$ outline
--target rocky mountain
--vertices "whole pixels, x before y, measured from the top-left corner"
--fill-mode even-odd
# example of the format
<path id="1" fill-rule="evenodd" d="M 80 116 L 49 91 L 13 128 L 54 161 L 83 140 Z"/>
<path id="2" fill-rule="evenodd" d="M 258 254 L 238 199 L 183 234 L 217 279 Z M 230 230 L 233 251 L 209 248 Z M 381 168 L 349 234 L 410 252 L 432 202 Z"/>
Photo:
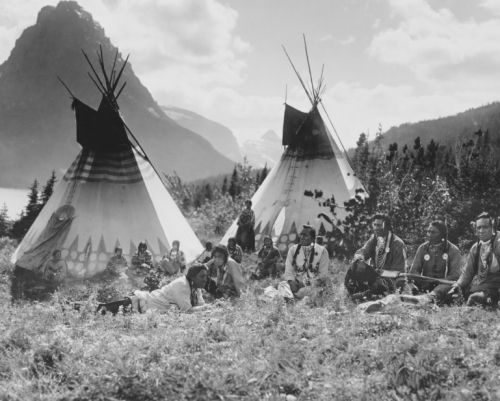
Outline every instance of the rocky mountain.
<path id="1" fill-rule="evenodd" d="M 241 152 L 247 159 L 252 166 L 259 168 L 266 166 L 270 167 L 274 166 L 280 158 L 283 152 L 282 142 L 280 137 L 273 130 L 269 130 L 258 139 L 245 141 L 242 147 Z"/>
<path id="2" fill-rule="evenodd" d="M 100 93 L 87 75 L 89 68 L 82 54 L 82 48 L 93 61 L 97 60 L 96 51 L 102 46 L 107 63 L 111 65 L 116 49 L 106 36 L 103 28 L 92 17 L 74 1 L 61 1 L 56 7 L 46 6 L 39 12 L 36 24 L 27 28 L 18 39 L 9 57 L 0 67 L 0 186 L 24 188 L 37 178 L 44 182 L 54 168 L 58 173 L 67 168 L 80 149 L 76 141 L 75 117 L 70 107 L 71 99 L 57 79 L 58 75 L 67 83 L 74 95 L 92 107 L 97 108 L 100 100 Z M 232 171 L 234 163 L 215 150 L 210 143 L 190 130 L 183 127 L 167 116 L 133 72 L 132 65 L 128 64 L 120 81 L 128 83 L 118 101 L 121 113 L 125 121 L 159 170 L 166 172 L 176 171 L 184 180 L 191 180 Z M 124 60 L 120 53 L 119 61 Z"/>
<path id="3" fill-rule="evenodd" d="M 498 138 L 500 141 L 500 103 L 496 102 L 491 104 L 471 109 L 455 115 L 432 120 L 403 124 L 397 127 L 393 127 L 384 133 L 383 138 L 383 143 L 387 145 L 395 142 L 402 146 L 405 144 L 411 145 L 417 137 L 420 137 L 422 144 L 428 143 L 431 139 L 443 145 L 455 143 L 456 140 L 472 134 L 480 129 L 489 131 L 491 138 Z"/>
<path id="4" fill-rule="evenodd" d="M 198 114 L 188 110 L 176 107 L 168 106 L 161 106 L 163 111 L 173 120 L 181 126 L 186 128 L 196 133 L 211 143 L 214 148 L 228 158 L 236 162 L 241 162 L 242 156 L 237 141 L 230 129 L 219 123 L 204 117 Z"/>

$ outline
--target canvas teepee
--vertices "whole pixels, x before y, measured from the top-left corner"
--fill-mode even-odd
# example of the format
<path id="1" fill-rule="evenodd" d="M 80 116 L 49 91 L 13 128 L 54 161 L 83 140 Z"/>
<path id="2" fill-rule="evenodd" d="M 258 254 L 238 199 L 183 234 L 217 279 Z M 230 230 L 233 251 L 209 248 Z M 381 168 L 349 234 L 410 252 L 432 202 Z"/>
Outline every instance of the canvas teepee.
<path id="1" fill-rule="evenodd" d="M 117 100 L 126 83 L 118 91 L 118 84 L 127 60 L 123 64 L 119 70 L 115 69 L 117 58 L 116 54 L 111 72 L 107 74 L 101 48 L 98 58 L 101 71 L 100 76 L 85 55 L 94 75 L 90 76 L 103 96 L 97 112 L 72 95 L 77 127 L 77 140 L 82 149 L 57 186 L 49 200 L 23 239 L 13 256 L 13 263 L 22 268 L 36 272 L 40 270 L 55 248 L 62 250 L 62 257 L 66 260 L 70 276 L 77 278 L 90 277 L 104 270 L 117 245 L 122 247 L 124 256 L 129 260 L 141 241 L 145 241 L 156 260 L 169 251 L 173 240 L 179 240 L 188 260 L 193 260 L 204 248 L 174 202 L 153 166 L 123 121 L 118 111 Z"/>
<path id="2" fill-rule="evenodd" d="M 303 112 L 285 104 L 282 145 L 286 147 L 280 160 L 273 168 L 252 198 L 252 208 L 255 214 L 255 233 L 256 249 L 260 248 L 264 237 L 270 235 L 281 251 L 286 251 L 290 245 L 296 243 L 302 224 L 309 224 L 315 227 L 318 232 L 331 229 L 327 222 L 319 218 L 320 213 L 328 213 L 328 209 L 322 203 L 333 196 L 338 206 L 336 219 L 343 219 L 347 213 L 342 207 L 346 201 L 355 196 L 358 190 L 364 187 L 354 174 L 346 155 L 339 147 L 326 126 L 320 108 L 326 113 L 320 99 L 322 88 L 322 77 L 316 87 L 310 93 L 297 73 L 312 106 L 309 112 Z M 235 236 L 237 229 L 236 220 L 226 233 L 221 242 L 226 243 L 228 238 Z M 305 192 L 313 193 L 313 196 L 306 196 Z"/>

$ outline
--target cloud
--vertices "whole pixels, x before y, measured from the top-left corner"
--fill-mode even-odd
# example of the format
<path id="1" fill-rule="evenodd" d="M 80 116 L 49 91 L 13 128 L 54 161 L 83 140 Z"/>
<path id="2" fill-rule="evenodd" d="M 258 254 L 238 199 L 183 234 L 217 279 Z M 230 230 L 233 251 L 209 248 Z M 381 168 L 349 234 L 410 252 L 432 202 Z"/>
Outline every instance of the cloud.
<path id="1" fill-rule="evenodd" d="M 344 46 L 346 46 L 355 42 L 355 40 L 354 36 L 351 35 L 346 38 L 347 39 L 340 40 L 340 42 L 339 43 Z"/>
<path id="2" fill-rule="evenodd" d="M 334 38 L 332 34 L 328 34 L 326 35 L 325 35 L 318 40 L 321 42 L 325 42 L 333 40 L 333 38 Z"/>
<path id="3" fill-rule="evenodd" d="M 216 0 L 100 0 L 80 0 L 79 2 L 105 30 L 112 41 L 124 54 L 131 53 L 131 62 L 135 70 L 141 78 L 151 82 L 153 77 L 163 76 L 163 81 L 179 79 L 179 69 L 185 68 L 189 71 L 197 70 L 198 74 L 189 74 L 191 79 L 196 79 L 199 75 L 199 84 L 207 84 L 209 80 L 214 84 L 226 84 L 237 85 L 241 83 L 246 65 L 243 56 L 251 50 L 251 45 L 234 33 L 239 15 L 234 9 Z M 12 49 L 15 40 L 24 28 L 34 23 L 39 9 L 48 2 L 41 0 L 27 0 L 20 3 L 14 0 L 2 2 L 0 6 L 0 47 L 3 51 L 0 55 L 0 61 L 8 56 L 6 49 Z M 49 0 L 54 6 L 58 2 Z"/>
<path id="4" fill-rule="evenodd" d="M 416 77 L 422 81 L 451 80 L 456 78 L 455 72 L 462 74 L 468 70 L 473 75 L 476 69 L 467 67 L 473 66 L 477 60 L 486 60 L 494 67 L 488 71 L 494 73 L 496 68 L 500 68 L 500 44 L 498 40 L 500 33 L 500 19 L 494 18 L 479 22 L 473 19 L 461 21 L 448 9 L 442 8 L 435 11 L 425 0 L 410 0 L 403 2 L 395 0 L 388 0 L 394 18 L 399 19 L 397 27 L 384 30 L 375 35 L 368 50 L 369 55 L 383 62 L 406 66 L 415 73 Z M 450 66 L 450 72 L 449 76 L 440 73 Z M 483 5 L 492 3 L 486 0 Z"/>
<path id="5" fill-rule="evenodd" d="M 479 5 L 486 10 L 492 12 L 495 16 L 500 16 L 500 3 L 496 0 L 482 0 Z"/>
<path id="6" fill-rule="evenodd" d="M 378 84 L 371 87 L 366 87 L 354 82 L 342 81 L 328 89 L 323 96 L 323 102 L 343 142 L 346 147 L 353 147 L 361 132 L 369 133 L 373 137 L 380 123 L 383 131 L 406 122 L 415 122 L 452 115 L 473 107 L 477 107 L 491 102 L 496 99 L 495 95 L 500 89 L 500 84 L 492 90 L 488 88 L 469 90 L 458 93 L 450 91 L 422 93 L 419 89 L 409 84 L 401 85 L 392 85 Z"/>

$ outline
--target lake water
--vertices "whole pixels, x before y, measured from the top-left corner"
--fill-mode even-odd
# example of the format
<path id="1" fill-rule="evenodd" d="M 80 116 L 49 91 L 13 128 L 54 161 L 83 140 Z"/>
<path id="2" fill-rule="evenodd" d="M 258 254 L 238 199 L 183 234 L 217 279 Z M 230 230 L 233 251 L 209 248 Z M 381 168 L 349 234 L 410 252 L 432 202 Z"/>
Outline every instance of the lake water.
<path id="1" fill-rule="evenodd" d="M 1 188 L 0 186 L 0 208 L 2 208 L 4 203 L 6 204 L 8 211 L 8 215 L 10 219 L 17 219 L 22 210 L 25 208 L 28 202 L 28 197 L 29 189 L 23 189 Z"/>

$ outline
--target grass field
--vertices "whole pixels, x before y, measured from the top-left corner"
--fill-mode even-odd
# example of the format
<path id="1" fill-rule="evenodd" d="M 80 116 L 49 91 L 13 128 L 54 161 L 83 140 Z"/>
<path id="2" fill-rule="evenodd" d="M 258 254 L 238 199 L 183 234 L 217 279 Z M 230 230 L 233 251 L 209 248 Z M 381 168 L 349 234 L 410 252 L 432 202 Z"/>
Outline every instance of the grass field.
<path id="1" fill-rule="evenodd" d="M 94 314 L 97 288 L 82 288 L 57 294 L 50 302 L 10 305 L 7 256 L 13 249 L 4 243 L 0 254 L 1 274 L 0 303 L 0 400 L 302 400 L 500 400 L 500 320 L 497 312 L 461 307 L 416 309 L 408 306 L 393 305 L 381 314 L 363 314 L 346 298 L 341 283 L 347 266 L 332 262 L 332 290 L 308 303 L 286 304 L 282 300 L 263 301 L 261 288 L 270 282 L 253 284 L 237 302 L 224 301 L 207 311 L 188 314 L 171 311 L 165 314 L 143 314 L 104 316 Z M 79 312 L 69 308 L 65 302 L 84 297 L 88 298 Z"/>

